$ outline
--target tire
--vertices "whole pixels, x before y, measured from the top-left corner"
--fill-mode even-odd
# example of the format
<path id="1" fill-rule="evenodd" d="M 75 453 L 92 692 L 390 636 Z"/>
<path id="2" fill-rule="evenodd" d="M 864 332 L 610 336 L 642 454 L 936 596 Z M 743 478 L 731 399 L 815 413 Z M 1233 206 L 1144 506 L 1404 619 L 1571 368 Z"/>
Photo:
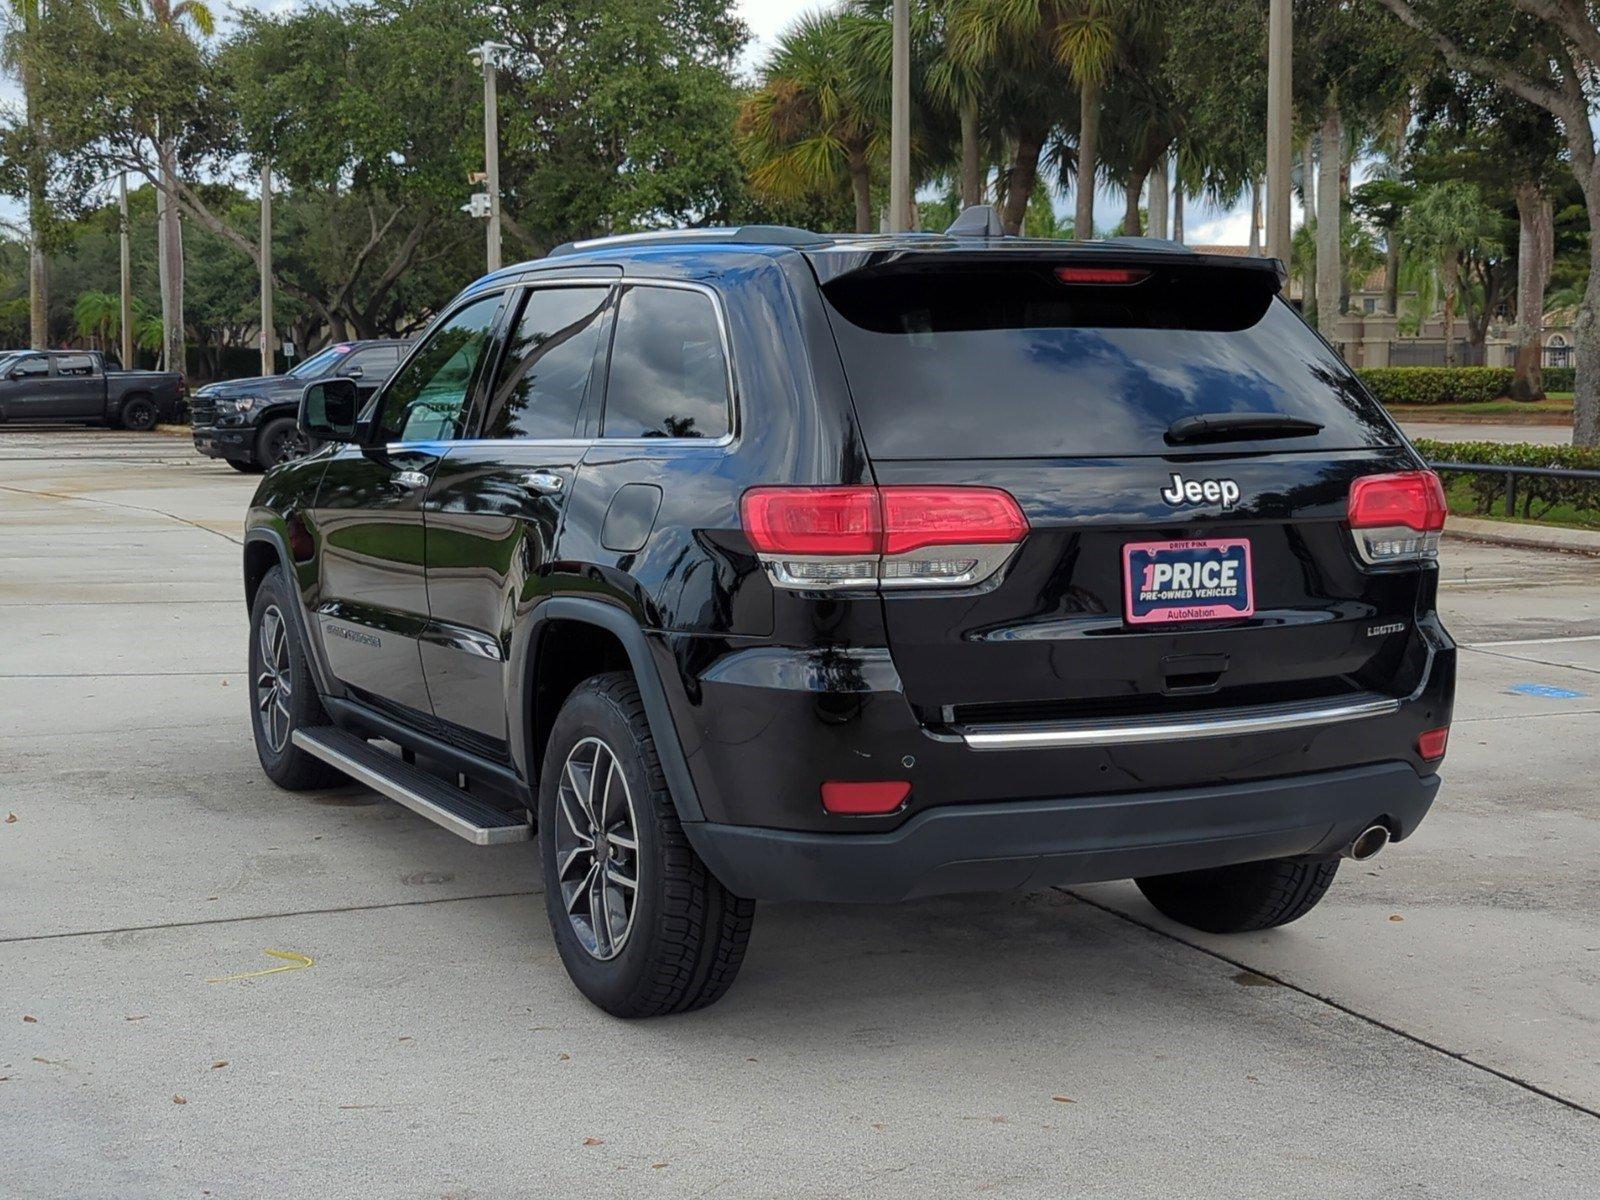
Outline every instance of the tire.
<path id="1" fill-rule="evenodd" d="M 303 457 L 309 451 L 298 429 L 296 419 L 292 417 L 277 417 L 266 422 L 257 437 L 255 445 L 255 460 L 265 469 Z"/>
<path id="2" fill-rule="evenodd" d="M 636 684 L 627 672 L 594 675 L 574 689 L 557 716 L 545 751 L 538 803 L 539 847 L 547 913 L 558 951 L 573 983 L 596 1007 L 628 1019 L 688 1011 L 711 1005 L 731 987 L 744 958 L 753 921 L 754 901 L 733 896 L 717 881 L 686 840 L 664 778 Z M 625 883 L 582 886 L 595 878 L 596 854 L 582 850 L 582 829 L 594 830 L 579 785 L 603 777 L 611 793 L 600 825 L 611 853 L 605 854 L 601 879 L 633 879 L 631 910 Z M 596 903 L 611 919 L 596 919 Z M 603 789 L 591 802 L 606 803 Z M 568 871 L 558 870 L 558 852 Z"/>
<path id="3" fill-rule="evenodd" d="M 258 474 L 263 472 L 264 468 L 254 461 L 245 461 L 233 459 L 223 459 L 230 467 L 241 473 L 250 474 Z"/>
<path id="4" fill-rule="evenodd" d="M 116 424 L 123 429 L 135 432 L 146 432 L 155 428 L 159 415 L 154 401 L 148 396 L 137 395 L 127 399 L 121 407 Z"/>
<path id="5" fill-rule="evenodd" d="M 1257 931 L 1287 924 L 1309 913 L 1327 892 L 1337 872 L 1340 859 L 1307 859 L 1281 858 L 1184 873 L 1142 878 L 1135 881 L 1151 904 L 1170 919 L 1205 932 L 1224 934 Z"/>
<path id="6" fill-rule="evenodd" d="M 260 763 L 267 776 L 280 787 L 293 791 L 326 789 L 350 783 L 342 773 L 293 744 L 293 730 L 330 723 L 320 700 L 293 614 L 294 600 L 281 567 L 272 567 L 259 585 L 252 607 L 250 624 L 249 689 L 252 729 Z"/>

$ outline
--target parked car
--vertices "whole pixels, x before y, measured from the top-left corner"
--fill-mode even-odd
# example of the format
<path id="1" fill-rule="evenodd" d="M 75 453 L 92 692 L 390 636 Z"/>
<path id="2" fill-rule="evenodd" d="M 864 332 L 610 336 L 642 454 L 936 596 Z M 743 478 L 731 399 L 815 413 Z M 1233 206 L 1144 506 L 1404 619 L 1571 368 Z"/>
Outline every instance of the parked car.
<path id="1" fill-rule="evenodd" d="M 299 400 L 307 383 L 321 378 L 340 377 L 353 380 L 362 396 L 370 396 L 391 375 L 410 343 L 397 338 L 333 343 L 314 354 L 285 374 L 232 380 L 206 385 L 195 392 L 189 411 L 195 448 L 202 454 L 223 459 L 238 471 L 256 472 L 303 455 L 310 448 L 295 428 Z"/>
<path id="2" fill-rule="evenodd" d="M 478 844 L 538 837 L 546 910 L 563 965 L 587 998 L 623 1017 L 682 1011 L 714 1002 L 738 973 L 758 899 L 868 901 L 1132 878 L 1169 918 L 1218 934 L 1261 930 L 1301 918 L 1325 895 L 1344 855 L 1362 860 L 1414 832 L 1435 798 L 1452 712 L 1456 649 L 1436 613 L 1437 549 L 1445 511 L 1439 482 L 1333 349 L 1280 297 L 1280 267 L 1141 239 L 1069 243 L 998 238 L 979 213 L 946 234 L 856 239 L 769 228 L 627 237 L 578 245 L 480 279 L 451 304 L 373 403 L 342 379 L 306 388 L 301 430 L 329 446 L 267 475 L 249 510 L 244 558 L 255 745 L 267 776 L 289 790 L 360 780 Z"/>
<path id="3" fill-rule="evenodd" d="M 94 422 L 136 431 L 151 430 L 157 423 L 182 420 L 185 389 L 183 377 L 175 372 L 123 370 L 119 360 L 97 351 L 48 351 L 18 350 L 0 354 L 0 421 Z"/>

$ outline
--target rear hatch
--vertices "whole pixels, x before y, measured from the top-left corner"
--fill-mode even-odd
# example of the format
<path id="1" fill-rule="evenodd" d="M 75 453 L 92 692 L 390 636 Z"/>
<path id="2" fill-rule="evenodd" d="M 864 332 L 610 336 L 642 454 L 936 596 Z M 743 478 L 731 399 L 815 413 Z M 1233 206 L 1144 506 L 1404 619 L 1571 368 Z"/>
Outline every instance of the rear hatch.
<path id="1" fill-rule="evenodd" d="M 985 583 L 967 589 L 883 589 L 890 648 L 909 700 L 932 725 L 1067 720 L 1322 699 L 1362 693 L 1406 694 L 1417 684 L 1419 655 L 1407 652 L 1420 603 L 1431 608 L 1433 571 L 1415 564 L 1369 568 L 1358 558 L 1346 518 L 1351 482 L 1361 476 L 1414 470 L 1419 464 L 1393 425 L 1335 354 L 1277 294 L 1278 275 L 1266 262 L 1081 250 L 890 254 L 833 276 L 818 266 L 863 437 L 878 485 L 984 485 L 1004 489 L 1018 501 L 1031 529 L 1007 565 Z"/>

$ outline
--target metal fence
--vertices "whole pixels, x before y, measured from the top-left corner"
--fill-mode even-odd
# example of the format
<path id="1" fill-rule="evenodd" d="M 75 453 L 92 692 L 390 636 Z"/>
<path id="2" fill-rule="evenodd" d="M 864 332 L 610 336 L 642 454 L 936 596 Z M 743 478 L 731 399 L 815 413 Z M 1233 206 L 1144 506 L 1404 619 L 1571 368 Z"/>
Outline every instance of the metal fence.
<path id="1" fill-rule="evenodd" d="M 1396 367 L 1440 367 L 1448 365 L 1467 366 L 1481 366 L 1485 364 L 1485 346 L 1472 344 L 1463 338 L 1455 342 L 1454 364 L 1447 363 L 1446 346 L 1442 339 L 1403 339 L 1389 341 L 1389 364 Z"/>
<path id="2" fill-rule="evenodd" d="M 1427 464 L 1436 472 L 1455 472 L 1503 477 L 1505 484 L 1505 514 L 1515 517 L 1518 498 L 1517 480 L 1522 477 L 1551 478 L 1567 482 L 1587 482 L 1600 484 L 1600 470 L 1464 463 L 1437 461 Z"/>

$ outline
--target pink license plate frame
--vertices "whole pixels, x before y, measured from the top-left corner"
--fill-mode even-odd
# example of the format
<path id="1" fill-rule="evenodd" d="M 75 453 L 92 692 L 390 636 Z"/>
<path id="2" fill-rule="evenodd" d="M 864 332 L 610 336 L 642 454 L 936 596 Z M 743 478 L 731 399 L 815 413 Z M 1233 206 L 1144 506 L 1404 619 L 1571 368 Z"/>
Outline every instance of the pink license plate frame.
<path id="1" fill-rule="evenodd" d="M 1122 547 L 1122 582 L 1125 620 L 1133 625 L 1226 620 L 1252 616 L 1256 609 L 1250 541 L 1245 538 L 1211 538 L 1128 543 Z M 1231 577 L 1236 586 L 1223 586 Z"/>

